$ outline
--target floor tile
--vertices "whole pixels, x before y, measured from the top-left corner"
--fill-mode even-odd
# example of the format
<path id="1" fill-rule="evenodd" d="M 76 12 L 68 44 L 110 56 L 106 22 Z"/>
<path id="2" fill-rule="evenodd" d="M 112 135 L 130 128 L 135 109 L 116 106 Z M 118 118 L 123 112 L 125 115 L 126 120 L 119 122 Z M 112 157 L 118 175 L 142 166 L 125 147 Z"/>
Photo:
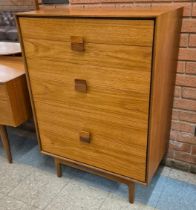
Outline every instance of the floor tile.
<path id="1" fill-rule="evenodd" d="M 169 176 L 171 171 L 171 168 L 170 168 L 166 166 L 160 166 L 158 170 L 158 174 L 162 176 Z"/>
<path id="2" fill-rule="evenodd" d="M 126 185 L 98 176 L 66 166 L 62 166 L 63 174 L 62 178 L 57 178 L 53 158 L 40 153 L 35 135 L 26 135 L 22 132 L 20 138 L 15 130 L 8 128 L 14 161 L 13 165 L 8 163 L 0 141 L 0 210 L 35 210 L 39 209 L 54 210 L 106 210 L 129 210 L 133 209 L 144 210 L 151 210 L 155 209 L 164 210 L 196 210 L 196 175 L 170 168 L 161 166 L 157 172 L 150 185 L 147 187 L 137 184 L 136 186 L 135 203 L 131 205 L 128 201 L 128 189 Z"/>
<path id="3" fill-rule="evenodd" d="M 6 196 L 4 197 L 2 198 L 4 199 L 0 199 L 0 210 L 39 210 L 38 208 L 30 206 L 20 201 L 19 201 L 7 196 Z"/>
<path id="4" fill-rule="evenodd" d="M 74 180 L 77 180 L 83 177 L 83 176 L 87 173 L 83 171 L 75 168 L 63 165 L 62 164 L 62 169 L 63 175 L 61 176 L 66 177 L 67 177 Z"/>
<path id="5" fill-rule="evenodd" d="M 51 173 L 42 171 L 43 170 L 35 170 L 9 194 L 9 196 L 10 196 L 18 200 L 20 200 L 28 204 L 28 205 L 37 207 L 42 209 L 43 208 L 48 205 L 51 201 L 62 189 L 69 181 L 69 179 L 64 177 L 60 178 L 56 177 L 56 175 Z"/>
<path id="6" fill-rule="evenodd" d="M 154 209 L 156 206 L 160 197 L 162 192 L 167 185 L 167 180 L 163 179 L 163 176 L 157 175 L 158 176 L 154 177 L 151 183 L 148 187 L 140 185 L 141 184 L 136 184 L 135 198 L 135 202 L 133 206 L 131 205 L 132 206 L 129 205 L 128 196 L 128 189 L 127 185 L 122 184 L 118 183 L 118 187 L 114 190 L 111 191 L 110 196 L 106 199 L 102 208 L 103 210 L 107 209 L 109 205 L 111 205 L 111 209 L 129 209 L 133 208 L 140 209 L 144 207 L 150 209 Z"/>
<path id="7" fill-rule="evenodd" d="M 109 192 L 102 189 L 102 187 L 89 185 L 82 181 L 82 179 L 80 180 L 71 180 L 71 181 L 59 194 L 56 199 L 54 199 L 52 203 L 45 209 L 48 210 L 94 210 L 98 210 L 101 205 L 105 199 L 106 199 L 109 194 Z"/>
<path id="8" fill-rule="evenodd" d="M 96 175 L 85 172 L 84 171 L 84 176 L 81 177 L 82 181 L 82 182 L 86 183 L 86 184 L 91 186 L 100 188 L 106 191 L 109 191 L 117 189 L 119 185 L 119 183 L 103 177 Z"/>
<path id="9" fill-rule="evenodd" d="M 13 190 L 17 185 L 21 183 L 24 179 L 26 177 L 31 173 L 31 170 L 27 167 L 23 166 L 25 165 L 20 164 L 12 163 L 14 164 L 9 164 L 5 158 L 0 157 L 0 193 L 6 194 Z"/>
<path id="10" fill-rule="evenodd" d="M 38 146 L 39 145 L 37 145 L 32 148 L 32 149 L 22 156 L 20 158 L 18 161 L 19 162 L 26 165 L 31 166 L 38 169 L 42 169 L 44 171 L 49 171 L 54 173 L 55 175 L 55 171 L 54 158 L 51 157 L 46 155 L 41 154 L 40 150 Z"/>
<path id="11" fill-rule="evenodd" d="M 166 180 L 167 178 L 167 186 L 162 193 L 158 202 L 156 208 L 162 210 L 195 210 L 196 208 L 196 185 L 194 185 L 181 181 L 169 178 L 170 177 L 165 177 Z"/>
<path id="12" fill-rule="evenodd" d="M 175 169 L 171 169 L 171 171 L 169 177 L 175 179 L 186 182 L 192 184 L 196 185 L 196 174 L 186 172 Z"/>
<path id="13" fill-rule="evenodd" d="M 34 133 L 30 132 L 26 132 L 25 136 L 24 134 L 23 136 L 21 132 L 21 136 L 17 134 L 16 136 L 16 131 L 14 132 L 13 133 L 14 129 L 9 127 L 7 130 L 8 130 L 9 139 L 11 150 L 13 162 L 16 163 L 22 156 L 26 154 L 34 148 L 37 144 L 36 136 Z M 1 140 L 0 141 L 0 157 L 5 158 L 3 159 L 7 160 L 6 157 L 5 151 L 4 151 Z M 15 128 L 16 130 L 18 129 L 16 128 Z M 20 135 L 20 132 L 19 133 Z"/>
<path id="14" fill-rule="evenodd" d="M 12 128 L 10 127 L 6 130 L 8 130 L 9 139 L 11 148 L 12 155 L 13 157 L 13 161 L 15 161 L 17 160 L 29 151 L 35 146 L 37 145 L 37 143 L 36 134 L 31 132 L 19 130 L 18 132 L 18 128 Z"/>
<path id="15" fill-rule="evenodd" d="M 162 192 L 167 185 L 167 180 L 164 179 L 164 176 L 162 176 L 156 175 L 152 180 L 150 184 L 148 186 L 138 185 L 137 186 L 135 196 L 135 200 L 145 205 L 149 205 L 150 206 L 155 207 Z"/>
<path id="16" fill-rule="evenodd" d="M 105 200 L 100 209 L 101 210 L 133 210 L 131 209 L 140 210 L 154 210 L 155 208 L 139 203 L 136 200 L 134 204 L 130 204 L 127 197 L 121 198 L 123 197 L 120 197 L 115 194 L 111 193 L 107 199 Z"/>
<path id="17" fill-rule="evenodd" d="M 30 151 L 21 157 L 18 161 L 18 162 L 26 165 L 29 166 L 29 165 L 36 169 L 49 172 L 55 175 L 56 175 L 56 170 L 54 162 L 54 158 L 40 153 L 40 151 L 38 145 L 37 145 Z M 82 171 L 77 169 L 72 168 L 68 166 L 62 165 L 62 167 L 63 177 L 74 178 L 83 176 L 86 173 Z"/>

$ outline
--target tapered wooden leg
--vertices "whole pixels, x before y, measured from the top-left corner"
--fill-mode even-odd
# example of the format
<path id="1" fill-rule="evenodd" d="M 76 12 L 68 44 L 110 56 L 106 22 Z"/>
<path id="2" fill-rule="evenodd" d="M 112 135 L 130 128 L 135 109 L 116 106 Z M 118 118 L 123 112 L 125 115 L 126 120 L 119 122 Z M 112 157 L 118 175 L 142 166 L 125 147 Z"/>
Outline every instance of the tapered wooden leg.
<path id="1" fill-rule="evenodd" d="M 10 147 L 9 141 L 7 133 L 6 127 L 2 125 L 0 125 L 0 134 L 3 146 L 5 150 L 7 157 L 7 158 L 10 164 L 11 162 L 12 164 L 12 157 Z"/>
<path id="2" fill-rule="evenodd" d="M 55 163 L 57 176 L 60 177 L 62 176 L 62 170 L 61 163 L 59 159 L 55 158 Z"/>
<path id="3" fill-rule="evenodd" d="M 135 183 L 134 182 L 130 182 L 128 185 L 129 195 L 129 201 L 130 203 L 134 203 L 135 189 Z"/>
<path id="4" fill-rule="evenodd" d="M 39 10 L 39 4 L 38 0 L 34 0 L 35 2 L 35 6 L 36 10 Z"/>

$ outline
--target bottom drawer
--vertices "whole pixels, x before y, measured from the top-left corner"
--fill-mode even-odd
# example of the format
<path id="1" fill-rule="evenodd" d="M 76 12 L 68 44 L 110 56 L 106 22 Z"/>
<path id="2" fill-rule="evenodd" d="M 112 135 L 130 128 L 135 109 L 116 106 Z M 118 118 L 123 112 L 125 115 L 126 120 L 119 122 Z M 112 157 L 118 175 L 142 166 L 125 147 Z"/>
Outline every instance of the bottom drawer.
<path id="1" fill-rule="evenodd" d="M 41 104 L 36 103 L 39 108 L 37 110 L 37 114 L 39 122 L 39 126 L 42 150 L 48 153 L 80 162 L 124 176 L 143 182 L 145 181 L 146 161 L 146 146 L 147 142 L 146 133 L 140 129 L 134 129 L 131 125 L 131 121 L 128 125 L 126 120 L 125 126 L 122 127 L 121 122 L 118 122 L 113 119 L 109 118 L 108 114 L 105 116 L 88 114 L 88 117 L 81 116 L 76 110 L 69 110 L 62 107 L 58 107 L 58 105 L 52 105 L 40 103 Z"/>

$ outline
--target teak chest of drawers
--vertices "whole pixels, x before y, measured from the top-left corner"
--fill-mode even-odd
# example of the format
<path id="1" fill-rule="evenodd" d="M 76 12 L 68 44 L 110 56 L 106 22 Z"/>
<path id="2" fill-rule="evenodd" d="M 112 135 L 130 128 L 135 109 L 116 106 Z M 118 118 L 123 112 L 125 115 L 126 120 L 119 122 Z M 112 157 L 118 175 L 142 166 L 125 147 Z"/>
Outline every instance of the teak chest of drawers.
<path id="1" fill-rule="evenodd" d="M 42 10 L 18 14 L 17 18 L 26 64 L 29 85 L 31 92 L 31 97 L 41 152 L 55 157 L 58 175 L 61 176 L 61 163 L 92 172 L 128 184 L 130 192 L 129 202 L 133 202 L 134 182 L 145 184 L 149 183 L 166 151 L 169 135 L 176 66 L 176 60 L 178 52 L 179 33 L 181 25 L 182 8 L 170 10 L 129 10 L 109 10 L 105 9 L 87 10 L 69 10 L 63 9 L 49 10 Z"/>

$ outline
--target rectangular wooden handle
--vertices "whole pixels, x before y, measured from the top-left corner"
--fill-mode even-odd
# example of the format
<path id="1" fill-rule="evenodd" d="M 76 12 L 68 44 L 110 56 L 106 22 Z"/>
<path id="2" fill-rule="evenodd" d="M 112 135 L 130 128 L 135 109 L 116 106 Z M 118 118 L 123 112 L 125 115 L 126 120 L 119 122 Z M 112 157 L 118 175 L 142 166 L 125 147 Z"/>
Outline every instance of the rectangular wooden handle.
<path id="1" fill-rule="evenodd" d="M 80 141 L 87 143 L 90 143 L 91 139 L 91 137 L 90 132 L 86 131 L 81 131 L 80 134 Z"/>
<path id="2" fill-rule="evenodd" d="M 74 51 L 83 52 L 85 50 L 84 45 L 84 38 L 79 36 L 71 36 L 71 49 Z"/>
<path id="3" fill-rule="evenodd" d="M 79 92 L 87 93 L 87 84 L 86 80 L 80 79 L 75 79 L 75 90 Z"/>

